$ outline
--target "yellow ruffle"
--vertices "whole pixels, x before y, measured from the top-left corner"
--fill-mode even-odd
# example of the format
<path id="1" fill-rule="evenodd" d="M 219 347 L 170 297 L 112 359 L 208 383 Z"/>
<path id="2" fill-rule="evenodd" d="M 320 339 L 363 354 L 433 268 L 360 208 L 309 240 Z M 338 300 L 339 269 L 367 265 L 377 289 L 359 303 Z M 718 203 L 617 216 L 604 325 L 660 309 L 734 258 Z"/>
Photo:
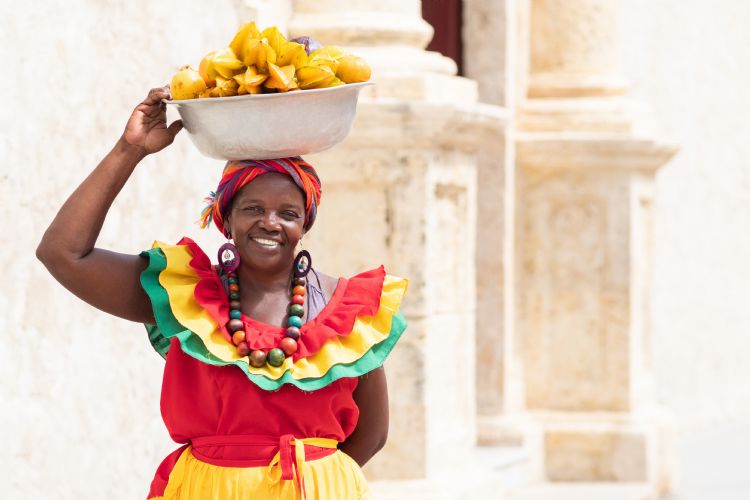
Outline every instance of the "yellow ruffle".
<path id="1" fill-rule="evenodd" d="M 384 340 L 390 332 L 392 317 L 397 311 L 408 284 L 407 280 L 389 275 L 385 277 L 379 309 L 374 316 L 356 318 L 352 331 L 349 335 L 336 337 L 327 341 L 320 350 L 311 356 L 294 361 L 289 356 L 279 368 L 267 364 L 260 368 L 254 367 L 236 352 L 236 348 L 225 339 L 215 321 L 201 306 L 194 297 L 195 288 L 200 278 L 190 265 L 192 256 L 184 245 L 168 245 L 160 242 L 154 245 L 161 249 L 167 259 L 167 268 L 158 275 L 161 286 L 166 290 L 174 317 L 184 326 L 199 336 L 211 354 L 227 362 L 239 361 L 246 364 L 250 373 L 263 376 L 273 380 L 279 379 L 287 370 L 295 380 L 322 377 L 333 365 L 352 363 L 361 357 L 373 346 Z"/>
<path id="2" fill-rule="evenodd" d="M 181 455 L 171 472 L 163 496 L 150 498 L 150 500 L 203 500 L 210 499 L 233 500 L 289 500 L 302 498 L 293 480 L 280 480 L 280 472 L 277 467 L 272 467 L 270 472 L 268 466 L 254 467 L 223 467 L 202 462 L 193 456 L 188 447 Z M 304 481 L 307 500 L 347 499 L 369 500 L 371 497 L 367 483 L 357 463 L 342 451 L 338 450 L 331 455 L 319 459 L 306 461 L 304 467 Z"/>

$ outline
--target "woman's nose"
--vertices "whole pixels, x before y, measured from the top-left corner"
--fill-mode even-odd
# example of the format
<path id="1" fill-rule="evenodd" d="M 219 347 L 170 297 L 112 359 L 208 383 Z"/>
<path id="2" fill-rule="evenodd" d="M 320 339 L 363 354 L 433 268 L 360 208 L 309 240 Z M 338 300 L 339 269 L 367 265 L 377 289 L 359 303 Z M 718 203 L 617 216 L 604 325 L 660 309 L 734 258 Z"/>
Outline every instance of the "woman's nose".
<path id="1" fill-rule="evenodd" d="M 262 227 L 268 230 L 275 231 L 280 229 L 279 218 L 275 211 L 266 211 L 263 218 L 261 219 Z"/>

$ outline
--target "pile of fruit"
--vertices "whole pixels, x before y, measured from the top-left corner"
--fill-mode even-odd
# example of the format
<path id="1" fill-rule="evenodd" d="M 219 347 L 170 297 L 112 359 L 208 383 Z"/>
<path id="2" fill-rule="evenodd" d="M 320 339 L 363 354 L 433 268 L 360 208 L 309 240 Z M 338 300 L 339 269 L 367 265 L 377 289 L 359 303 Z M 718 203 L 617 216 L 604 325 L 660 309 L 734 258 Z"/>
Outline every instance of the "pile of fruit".
<path id="1" fill-rule="evenodd" d="M 227 48 L 210 52 L 202 60 L 197 71 L 189 66 L 184 66 L 174 76 L 170 85 L 172 98 L 176 100 L 232 96 L 250 94 L 273 93 L 331 87 L 348 83 L 364 82 L 370 79 L 371 70 L 364 60 L 335 46 L 323 46 L 311 37 L 303 37 L 287 40 L 276 27 L 270 27 L 260 32 L 254 22 L 247 22 L 237 33 Z"/>

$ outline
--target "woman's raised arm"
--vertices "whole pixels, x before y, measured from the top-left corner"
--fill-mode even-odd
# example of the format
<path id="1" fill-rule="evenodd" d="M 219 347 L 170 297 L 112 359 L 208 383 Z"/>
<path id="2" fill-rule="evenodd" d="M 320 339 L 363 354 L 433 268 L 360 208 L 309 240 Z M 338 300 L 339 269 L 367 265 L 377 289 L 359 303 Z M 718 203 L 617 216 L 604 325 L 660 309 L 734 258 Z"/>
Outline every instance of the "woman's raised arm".
<path id="1" fill-rule="evenodd" d="M 146 265 L 145 260 L 136 255 L 121 254 L 94 247 L 110 206 L 140 161 L 149 154 L 159 151 L 172 143 L 183 124 L 179 120 L 166 127 L 166 107 L 160 100 L 170 97 L 168 87 L 151 90 L 145 100 L 135 108 L 121 137 L 113 148 L 66 201 L 45 233 L 35 254 L 58 281 L 81 299 L 104 311 L 126 319 L 141 322 L 153 322 L 150 302 L 140 285 L 140 274 Z"/>

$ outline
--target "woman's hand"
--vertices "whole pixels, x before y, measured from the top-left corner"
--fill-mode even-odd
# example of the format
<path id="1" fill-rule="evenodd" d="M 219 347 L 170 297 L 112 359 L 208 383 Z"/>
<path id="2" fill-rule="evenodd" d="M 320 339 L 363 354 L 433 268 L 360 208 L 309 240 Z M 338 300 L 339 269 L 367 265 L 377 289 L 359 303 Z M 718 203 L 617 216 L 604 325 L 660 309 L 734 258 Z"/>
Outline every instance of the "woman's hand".
<path id="1" fill-rule="evenodd" d="M 37 256 L 60 283 L 85 301 L 106 312 L 134 321 L 152 323 L 153 315 L 148 297 L 141 286 L 139 276 L 146 266 L 146 261 L 137 255 L 127 255 L 96 248 L 95 244 L 107 214 L 115 198 L 145 155 L 159 151 L 172 143 L 183 124 L 179 120 L 166 127 L 166 106 L 160 101 L 170 97 L 169 88 L 151 89 L 145 100 L 135 108 L 122 136 L 112 149 L 66 201 L 45 233 L 37 249 Z"/>
<path id="2" fill-rule="evenodd" d="M 168 86 L 151 89 L 147 97 L 134 110 L 125 128 L 122 139 L 127 144 L 141 149 L 144 154 L 150 154 L 160 151 L 172 143 L 178 132 L 183 128 L 182 120 L 177 120 L 167 127 L 166 122 L 166 104 L 162 103 L 161 99 L 171 99 Z"/>

